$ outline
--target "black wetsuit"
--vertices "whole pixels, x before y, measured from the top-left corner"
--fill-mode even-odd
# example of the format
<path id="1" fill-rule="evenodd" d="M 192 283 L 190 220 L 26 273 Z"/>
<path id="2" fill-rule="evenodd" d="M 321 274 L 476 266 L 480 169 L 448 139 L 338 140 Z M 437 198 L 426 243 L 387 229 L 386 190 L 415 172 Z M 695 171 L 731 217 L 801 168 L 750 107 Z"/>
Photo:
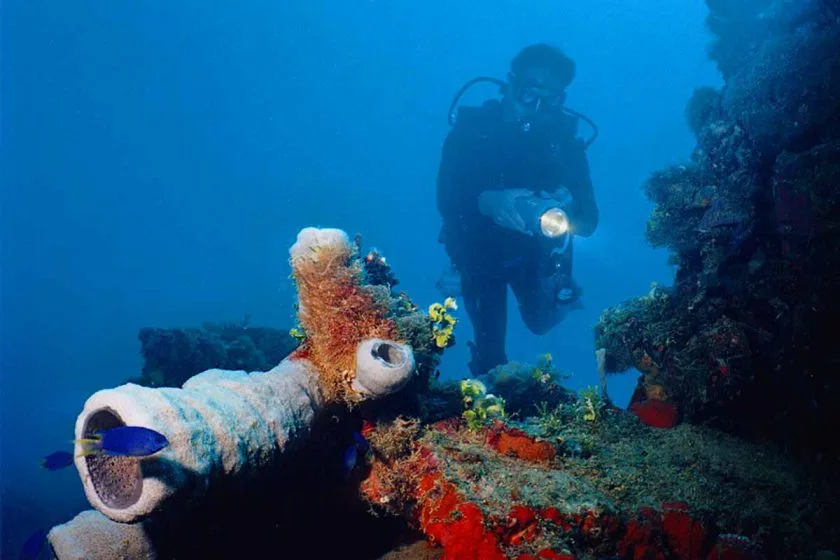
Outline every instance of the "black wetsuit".
<path id="1" fill-rule="evenodd" d="M 462 107 L 455 125 L 445 140 L 437 180 L 437 204 L 444 223 L 440 238 L 453 264 L 461 274 L 462 292 L 466 309 L 475 328 L 475 339 L 470 367 L 475 376 L 507 361 L 505 351 L 507 285 L 511 286 L 518 301 L 521 315 L 527 327 L 536 334 L 547 333 L 563 316 L 554 299 L 541 288 L 540 280 L 545 258 L 545 248 L 537 239 L 501 227 L 478 211 L 478 195 L 485 190 L 521 189 L 552 192 L 561 187 L 567 188 L 574 198 L 567 211 L 576 235 L 589 236 L 596 230 L 599 217 L 583 141 L 576 137 L 577 119 L 563 114 L 548 126 L 526 132 L 503 122 L 501 103 L 493 101 L 478 107 Z"/>

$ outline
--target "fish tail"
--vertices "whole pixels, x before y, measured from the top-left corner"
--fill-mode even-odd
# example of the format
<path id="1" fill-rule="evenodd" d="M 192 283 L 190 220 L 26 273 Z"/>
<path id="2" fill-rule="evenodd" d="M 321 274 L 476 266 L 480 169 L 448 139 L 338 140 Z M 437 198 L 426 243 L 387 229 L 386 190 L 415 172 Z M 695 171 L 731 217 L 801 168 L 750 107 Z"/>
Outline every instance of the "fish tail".
<path id="1" fill-rule="evenodd" d="M 92 438 L 82 438 L 75 441 L 81 448 L 80 453 L 76 456 L 87 457 L 100 454 L 101 450 L 101 439 L 96 437 Z"/>

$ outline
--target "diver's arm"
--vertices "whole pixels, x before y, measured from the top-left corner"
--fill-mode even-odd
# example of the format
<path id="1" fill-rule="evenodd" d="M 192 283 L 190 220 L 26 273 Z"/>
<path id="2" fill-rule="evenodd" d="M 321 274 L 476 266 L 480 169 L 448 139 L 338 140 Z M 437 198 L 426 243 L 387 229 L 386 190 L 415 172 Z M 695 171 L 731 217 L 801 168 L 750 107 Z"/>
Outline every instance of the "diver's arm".
<path id="1" fill-rule="evenodd" d="M 583 143 L 579 140 L 569 154 L 570 161 L 569 176 L 569 189 L 573 197 L 572 205 L 567 210 L 576 236 L 589 237 L 597 228 L 599 221 L 599 210 L 595 200 L 593 183 L 591 179 L 590 170 Z"/>

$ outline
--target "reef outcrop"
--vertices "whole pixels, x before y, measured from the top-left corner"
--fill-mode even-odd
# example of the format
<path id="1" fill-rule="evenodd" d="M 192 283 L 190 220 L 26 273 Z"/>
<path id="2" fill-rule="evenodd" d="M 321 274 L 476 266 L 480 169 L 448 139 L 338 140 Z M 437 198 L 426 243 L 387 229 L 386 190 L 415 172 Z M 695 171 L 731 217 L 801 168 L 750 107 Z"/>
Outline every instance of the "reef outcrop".
<path id="1" fill-rule="evenodd" d="M 647 196 L 656 205 L 648 222 L 647 237 L 654 246 L 669 248 L 677 271 L 673 287 L 654 286 L 647 295 L 605 310 L 596 329 L 596 347 L 605 351 L 604 363 L 607 374 L 635 368 L 641 373 L 633 404 L 649 420 L 674 424 L 674 420 L 713 426 L 759 440 L 773 440 L 811 456 L 838 459 L 837 447 L 824 436 L 840 429 L 840 384 L 835 382 L 838 351 L 834 327 L 840 308 L 836 285 L 840 272 L 840 99 L 840 16 L 835 2 L 766 0 L 731 2 L 709 0 L 708 28 L 715 34 L 709 50 L 726 83 L 721 89 L 698 88 L 686 107 L 686 117 L 698 141 L 690 161 L 655 172 L 646 183 Z"/>
<path id="2" fill-rule="evenodd" d="M 284 359 L 297 347 L 298 342 L 288 330 L 252 325 L 247 316 L 240 321 L 215 323 L 207 322 L 200 327 L 184 328 L 142 328 L 138 334 L 144 364 L 140 375 L 126 381 L 149 387 L 180 387 L 191 377 L 209 369 L 219 369 L 237 371 L 267 371 Z"/>

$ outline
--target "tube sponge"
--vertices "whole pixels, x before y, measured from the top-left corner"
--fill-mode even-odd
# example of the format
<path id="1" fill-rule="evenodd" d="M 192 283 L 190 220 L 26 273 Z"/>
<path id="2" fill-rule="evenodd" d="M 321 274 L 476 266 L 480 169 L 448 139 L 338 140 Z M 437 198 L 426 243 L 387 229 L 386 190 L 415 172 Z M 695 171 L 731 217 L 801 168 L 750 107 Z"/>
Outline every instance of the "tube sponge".
<path id="1" fill-rule="evenodd" d="M 398 327 L 388 317 L 388 301 L 377 298 L 376 291 L 362 282 L 362 268 L 354 247 L 342 230 L 306 228 L 301 231 L 291 251 L 291 263 L 299 297 L 298 316 L 306 337 L 300 348 L 292 354 L 291 359 L 306 358 L 314 364 L 327 400 L 345 400 L 350 405 L 367 396 L 383 396 L 404 386 L 414 372 L 414 359 L 411 349 L 398 340 Z M 374 346 L 385 352 L 378 354 L 369 352 Z"/>
<path id="2" fill-rule="evenodd" d="M 361 342 L 358 346 L 356 354 L 356 375 L 351 388 L 360 395 L 376 398 L 388 395 L 399 391 L 409 380 L 415 368 L 415 363 L 412 350 L 406 345 L 392 341 L 377 339 L 370 339 Z"/>
<path id="3" fill-rule="evenodd" d="M 103 455 L 81 456 L 77 447 L 75 462 L 87 497 L 92 506 L 115 521 L 132 522 L 142 519 L 172 502 L 205 494 L 211 482 L 226 477 L 240 477 L 259 472 L 305 436 L 323 402 L 315 374 L 309 362 L 285 360 L 270 371 L 247 374 L 241 371 L 208 370 L 188 380 L 181 389 L 169 388 L 152 389 L 131 384 L 97 392 L 88 399 L 76 423 L 76 439 L 91 437 L 96 431 L 123 425 L 146 426 L 163 434 L 169 439 L 169 446 L 154 456 L 141 460 Z"/>

